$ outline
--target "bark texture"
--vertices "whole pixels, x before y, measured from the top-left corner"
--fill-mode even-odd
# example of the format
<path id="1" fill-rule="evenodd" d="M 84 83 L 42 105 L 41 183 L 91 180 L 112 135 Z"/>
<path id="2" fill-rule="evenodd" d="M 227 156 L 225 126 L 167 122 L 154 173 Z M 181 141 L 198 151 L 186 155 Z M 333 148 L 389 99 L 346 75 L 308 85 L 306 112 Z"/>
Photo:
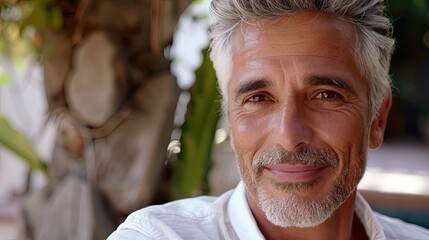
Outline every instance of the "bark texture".
<path id="1" fill-rule="evenodd" d="M 170 64 L 163 54 L 163 47 L 169 43 L 179 16 L 192 0 L 83 0 L 75 1 L 57 0 L 52 3 L 61 5 L 64 21 L 62 31 L 45 30 L 42 34 L 42 48 L 46 95 L 51 116 L 58 122 L 57 138 L 49 169 L 51 180 L 48 187 L 29 196 L 22 211 L 20 239 L 82 239 L 105 239 L 130 212 L 154 202 L 164 171 L 166 151 L 170 138 L 179 91 L 175 79 L 170 72 Z"/>

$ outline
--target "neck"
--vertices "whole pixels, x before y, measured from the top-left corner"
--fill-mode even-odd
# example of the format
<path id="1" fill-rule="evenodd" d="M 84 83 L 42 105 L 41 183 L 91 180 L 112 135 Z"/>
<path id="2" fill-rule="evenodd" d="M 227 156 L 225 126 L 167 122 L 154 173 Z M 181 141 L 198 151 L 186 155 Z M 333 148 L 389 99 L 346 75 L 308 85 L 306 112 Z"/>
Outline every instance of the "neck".
<path id="1" fill-rule="evenodd" d="M 253 200 L 252 197 L 247 194 L 247 200 L 260 230 L 267 240 L 287 239 L 302 240 L 333 240 L 331 239 L 340 240 L 355 240 L 368 239 L 363 226 L 359 219 L 354 213 L 354 208 L 356 196 L 354 192 L 346 201 L 346 202 L 337 209 L 330 218 L 318 226 L 306 228 L 289 227 L 285 228 L 274 225 L 266 219 L 265 215 Z"/>

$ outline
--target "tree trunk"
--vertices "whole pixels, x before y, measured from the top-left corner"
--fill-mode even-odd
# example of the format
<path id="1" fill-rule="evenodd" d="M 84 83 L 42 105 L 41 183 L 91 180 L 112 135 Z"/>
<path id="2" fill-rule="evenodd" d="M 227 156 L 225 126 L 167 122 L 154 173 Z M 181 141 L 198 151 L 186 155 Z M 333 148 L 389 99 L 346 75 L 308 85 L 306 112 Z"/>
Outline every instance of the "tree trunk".
<path id="1" fill-rule="evenodd" d="M 181 13 L 192 0 L 83 0 L 77 1 L 55 0 L 60 5 L 64 19 L 61 31 L 45 30 L 42 35 L 42 49 L 46 95 L 51 116 L 59 122 L 56 142 L 49 169 L 51 180 L 49 186 L 29 197 L 23 209 L 21 231 L 21 239 L 105 239 L 128 214 L 153 202 L 163 175 L 167 146 L 170 140 L 175 110 L 179 92 L 175 79 L 170 72 L 169 61 L 165 59 L 162 48 L 170 41 L 175 26 Z"/>

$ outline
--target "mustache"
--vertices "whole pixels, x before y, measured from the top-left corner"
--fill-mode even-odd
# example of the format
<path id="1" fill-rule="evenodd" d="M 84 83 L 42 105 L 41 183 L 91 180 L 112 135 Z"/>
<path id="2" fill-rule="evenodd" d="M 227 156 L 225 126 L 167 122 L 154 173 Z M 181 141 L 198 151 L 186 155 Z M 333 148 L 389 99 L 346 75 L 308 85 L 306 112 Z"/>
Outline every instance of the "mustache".
<path id="1" fill-rule="evenodd" d="M 324 148 L 320 149 L 316 149 L 304 148 L 298 151 L 293 152 L 287 151 L 281 148 L 276 149 L 264 151 L 259 153 L 254 157 L 252 165 L 254 172 L 260 172 L 266 166 L 278 164 L 285 164 L 296 165 L 300 164 L 305 165 L 318 165 L 329 166 L 335 168 L 337 168 L 339 164 L 339 158 L 337 154 L 333 150 Z"/>

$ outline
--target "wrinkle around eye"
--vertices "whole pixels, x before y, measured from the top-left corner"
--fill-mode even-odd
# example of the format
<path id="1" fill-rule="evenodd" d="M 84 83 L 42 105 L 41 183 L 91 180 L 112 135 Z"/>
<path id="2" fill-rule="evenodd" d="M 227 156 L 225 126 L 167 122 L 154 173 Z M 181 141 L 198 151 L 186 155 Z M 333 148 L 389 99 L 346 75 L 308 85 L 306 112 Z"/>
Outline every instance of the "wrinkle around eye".
<path id="1" fill-rule="evenodd" d="M 347 105 L 347 97 L 338 91 L 326 89 L 323 89 L 313 93 L 312 96 L 308 99 L 308 103 L 310 107 L 315 109 L 322 110 L 333 110 L 344 105 Z"/>
<path id="2" fill-rule="evenodd" d="M 341 112 L 345 113 L 349 112 L 349 114 L 355 111 L 361 111 L 361 109 L 366 108 L 367 102 L 362 96 L 358 96 L 351 93 L 326 89 L 314 93 L 313 97 L 310 98 L 308 102 L 308 106 L 317 111 Z M 325 98 L 320 97 L 325 93 L 332 94 L 331 97 Z"/>

